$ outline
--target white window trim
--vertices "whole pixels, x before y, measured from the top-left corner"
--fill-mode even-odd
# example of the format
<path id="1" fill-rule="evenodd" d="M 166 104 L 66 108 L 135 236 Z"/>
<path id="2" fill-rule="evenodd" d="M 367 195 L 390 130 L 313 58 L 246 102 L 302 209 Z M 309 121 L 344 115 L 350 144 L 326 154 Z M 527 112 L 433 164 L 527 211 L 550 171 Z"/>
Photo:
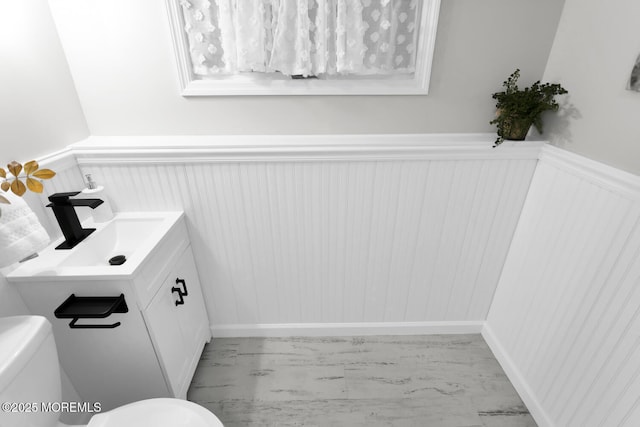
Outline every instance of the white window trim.
<path id="1" fill-rule="evenodd" d="M 426 4 L 422 7 L 421 23 L 416 60 L 416 70 L 413 78 L 403 79 L 383 79 L 326 80 L 316 79 L 282 80 L 258 79 L 247 76 L 234 76 L 218 80 L 204 80 L 196 79 L 192 71 L 186 35 L 183 30 L 184 26 L 181 7 L 177 0 L 166 0 L 172 39 L 178 67 L 178 75 L 181 95 L 186 97 L 197 96 L 275 95 L 428 95 L 440 5 L 440 0 L 425 0 Z"/>

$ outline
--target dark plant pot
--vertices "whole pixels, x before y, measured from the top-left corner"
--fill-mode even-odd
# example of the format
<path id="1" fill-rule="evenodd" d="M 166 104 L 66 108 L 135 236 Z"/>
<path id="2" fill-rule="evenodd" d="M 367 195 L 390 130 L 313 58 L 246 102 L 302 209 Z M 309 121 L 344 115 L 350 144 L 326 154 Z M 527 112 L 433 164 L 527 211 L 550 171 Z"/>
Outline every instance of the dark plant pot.
<path id="1" fill-rule="evenodd" d="M 532 124 L 532 120 L 525 118 L 511 117 L 504 121 L 502 137 L 507 140 L 524 140 Z"/>

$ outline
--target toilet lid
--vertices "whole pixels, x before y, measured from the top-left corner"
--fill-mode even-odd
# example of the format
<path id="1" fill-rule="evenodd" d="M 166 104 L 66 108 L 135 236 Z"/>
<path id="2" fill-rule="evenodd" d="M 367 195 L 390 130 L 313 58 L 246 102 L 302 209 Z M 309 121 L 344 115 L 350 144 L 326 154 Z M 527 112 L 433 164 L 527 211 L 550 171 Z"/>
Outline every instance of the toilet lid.
<path id="1" fill-rule="evenodd" d="M 223 427 L 223 425 L 215 415 L 200 405 L 185 400 L 166 398 L 145 400 L 122 406 L 113 410 L 93 416 L 87 427 Z"/>

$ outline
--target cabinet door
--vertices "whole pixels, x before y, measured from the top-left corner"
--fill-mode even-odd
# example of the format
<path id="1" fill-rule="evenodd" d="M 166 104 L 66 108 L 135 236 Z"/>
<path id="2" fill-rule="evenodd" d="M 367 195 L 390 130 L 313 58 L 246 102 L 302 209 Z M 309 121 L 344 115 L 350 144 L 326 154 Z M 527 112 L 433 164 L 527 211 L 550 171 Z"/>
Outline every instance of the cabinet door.
<path id="1" fill-rule="evenodd" d="M 185 349 L 182 331 L 177 314 L 176 295 L 172 290 L 175 285 L 175 278 L 171 275 L 163 284 L 145 312 L 149 331 L 155 344 L 157 355 L 164 369 L 168 384 L 174 397 L 179 396 L 181 387 L 185 377 L 189 376 L 190 360 Z"/>
<path id="2" fill-rule="evenodd" d="M 21 283 L 17 286 L 31 314 L 45 316 L 52 324 L 60 362 L 80 396 L 87 402 L 101 402 L 103 412 L 126 404 L 145 399 L 172 396 L 156 356 L 156 351 L 150 339 L 143 315 L 137 308 L 135 294 L 126 281 L 97 281 L 70 280 L 56 282 L 36 281 L 29 283 Z M 72 319 L 59 319 L 54 316 L 55 309 L 72 294 L 80 296 L 115 296 L 124 293 L 128 309 L 128 313 L 114 313 L 105 319 L 81 319 L 78 324 L 107 324 L 122 322 L 119 326 L 112 329 L 70 329 L 69 324 Z"/>
<path id="3" fill-rule="evenodd" d="M 177 306 L 177 313 L 179 326 L 181 330 L 186 351 L 190 359 L 196 358 L 199 359 L 203 348 L 204 342 L 210 340 L 210 326 L 204 303 L 204 300 L 198 276 L 198 274 L 190 247 L 188 247 L 182 255 L 177 263 L 174 277 L 170 277 L 176 287 L 182 287 L 186 286 L 187 295 L 183 297 L 184 304 Z"/>

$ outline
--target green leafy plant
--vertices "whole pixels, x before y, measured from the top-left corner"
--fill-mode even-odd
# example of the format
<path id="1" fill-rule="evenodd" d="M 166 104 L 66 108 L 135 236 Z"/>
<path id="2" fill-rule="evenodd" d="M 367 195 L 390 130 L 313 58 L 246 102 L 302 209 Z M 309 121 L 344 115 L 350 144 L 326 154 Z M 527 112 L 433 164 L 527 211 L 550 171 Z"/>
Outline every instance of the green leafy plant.
<path id="1" fill-rule="evenodd" d="M 25 163 L 24 167 L 20 163 L 13 161 L 7 165 L 10 176 L 3 168 L 0 168 L 0 189 L 4 192 L 10 191 L 21 198 L 28 189 L 33 192 L 42 193 L 43 189 L 43 185 L 38 179 L 50 179 L 55 176 L 55 172 L 49 169 L 39 169 L 38 163 L 34 160 Z M 11 204 L 8 199 L 0 194 L 0 203 L 7 204 Z M 19 177 L 23 171 L 26 183 Z"/>
<path id="2" fill-rule="evenodd" d="M 546 111 L 557 111 L 559 106 L 554 96 L 569 93 L 559 84 L 555 84 L 535 82 L 531 87 L 522 89 L 517 86 L 517 82 L 520 75 L 520 70 L 516 69 L 503 84 L 505 91 L 493 93 L 492 98 L 497 101 L 496 105 L 497 111 L 496 118 L 489 123 L 496 124 L 498 137 L 495 143 L 494 147 L 502 143 L 505 139 L 516 140 L 523 140 L 532 124 L 541 134 L 543 129 L 542 113 Z"/>

